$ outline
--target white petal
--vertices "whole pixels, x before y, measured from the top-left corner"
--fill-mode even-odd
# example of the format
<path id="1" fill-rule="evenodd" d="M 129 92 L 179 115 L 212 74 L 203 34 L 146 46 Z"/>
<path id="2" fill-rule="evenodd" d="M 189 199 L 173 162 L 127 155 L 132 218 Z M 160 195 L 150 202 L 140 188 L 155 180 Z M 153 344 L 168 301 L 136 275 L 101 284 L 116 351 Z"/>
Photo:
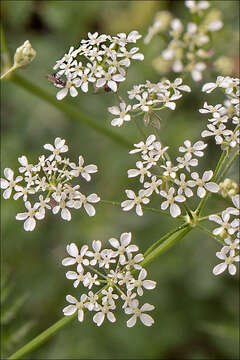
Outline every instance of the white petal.
<path id="1" fill-rule="evenodd" d="M 79 251 L 77 245 L 75 243 L 71 243 L 71 244 L 67 246 L 67 251 L 70 256 L 77 257 L 79 255 Z"/>
<path id="2" fill-rule="evenodd" d="M 62 100 L 65 96 L 66 98 L 67 92 L 68 94 L 68 89 L 66 88 L 64 88 L 60 90 L 56 95 L 57 100 Z"/>
<path id="3" fill-rule="evenodd" d="M 25 231 L 33 231 L 36 225 L 36 220 L 33 218 L 29 218 L 25 221 L 24 226 Z"/>
<path id="4" fill-rule="evenodd" d="M 170 212 L 171 216 L 175 218 L 176 217 L 180 215 L 181 213 L 180 207 L 176 204 L 174 203 L 170 205 Z"/>
<path id="5" fill-rule="evenodd" d="M 95 208 L 90 204 L 86 203 L 85 205 L 84 203 L 84 207 L 86 211 L 89 216 L 94 216 L 96 212 Z"/>
<path id="6" fill-rule="evenodd" d="M 140 319 L 144 325 L 148 326 L 152 326 L 154 322 L 154 320 L 150 315 L 146 314 L 141 314 L 140 317 Z"/>
<path id="7" fill-rule="evenodd" d="M 102 322 L 104 321 L 104 317 L 105 317 L 103 313 L 102 312 L 98 312 L 98 313 L 94 315 L 93 320 L 97 325 L 97 326 L 101 326 Z"/>
<path id="8" fill-rule="evenodd" d="M 76 311 L 76 309 L 77 309 L 75 305 L 69 305 L 63 309 L 63 311 L 64 315 L 69 316 L 73 315 Z"/>
<path id="9" fill-rule="evenodd" d="M 133 315 L 127 322 L 127 327 L 133 327 L 136 323 L 137 318 L 136 315 Z"/>
<path id="10" fill-rule="evenodd" d="M 216 275 L 218 275 L 225 271 L 227 267 L 226 263 L 221 263 L 217 265 L 216 265 L 213 270 L 213 274 Z"/>
<path id="11" fill-rule="evenodd" d="M 71 215 L 70 211 L 66 208 L 63 208 L 61 212 L 61 215 L 62 219 L 67 220 L 65 221 L 70 221 L 71 219 Z"/>
<path id="12" fill-rule="evenodd" d="M 211 192 L 216 193 L 219 191 L 219 187 L 216 183 L 210 182 L 208 183 L 206 183 L 205 186 L 206 189 Z"/>
<path id="13" fill-rule="evenodd" d="M 9 168 L 5 168 L 4 171 L 4 176 L 5 176 L 7 180 L 11 181 L 13 178 L 14 174 L 13 170 Z"/>
<path id="14" fill-rule="evenodd" d="M 2 178 L 0 180 L 0 187 L 1 189 L 5 189 L 8 188 L 9 184 L 10 183 L 6 180 Z"/>

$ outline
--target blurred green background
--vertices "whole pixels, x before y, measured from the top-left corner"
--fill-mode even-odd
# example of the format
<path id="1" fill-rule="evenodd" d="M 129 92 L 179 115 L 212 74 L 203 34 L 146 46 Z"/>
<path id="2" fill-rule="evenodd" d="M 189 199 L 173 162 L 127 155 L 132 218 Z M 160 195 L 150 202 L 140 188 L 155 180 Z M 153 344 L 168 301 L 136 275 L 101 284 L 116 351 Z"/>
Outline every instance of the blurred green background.
<path id="1" fill-rule="evenodd" d="M 125 326 L 126 318 L 120 311 L 114 324 L 106 322 L 98 329 L 91 321 L 92 314 L 86 316 L 84 323 L 73 322 L 40 348 L 25 358 L 32 359 L 237 359 L 239 355 L 238 312 L 239 305 L 238 280 L 227 274 L 217 277 L 212 276 L 212 268 L 218 263 L 214 253 L 220 248 L 210 237 L 194 230 L 176 246 L 149 267 L 149 277 L 159 284 L 153 292 L 145 292 L 144 301 L 156 305 L 154 313 L 155 323 L 150 329 L 140 324 L 130 330 Z M 90 219 L 81 211 L 74 211 L 72 221 L 67 223 L 50 214 L 45 220 L 38 223 L 35 231 L 31 233 L 24 232 L 21 222 L 15 221 L 15 213 L 23 211 L 23 202 L 2 201 L 2 277 L 7 279 L 3 294 L 10 293 L 2 308 L 5 313 L 9 309 L 8 321 L 2 321 L 3 357 L 17 349 L 56 321 L 61 318 L 66 294 L 80 295 L 79 289 L 73 289 L 72 282 L 65 278 L 66 269 L 61 266 L 61 261 L 65 255 L 65 246 L 72 241 L 80 245 L 99 238 L 105 242 L 111 236 L 118 237 L 122 232 L 131 231 L 135 241 L 143 252 L 178 222 L 147 211 L 141 219 L 133 211 L 125 213 L 109 205 L 98 204 L 96 217 Z M 28 38 L 38 54 L 30 66 L 17 72 L 27 79 L 55 96 L 57 90 L 46 80 L 45 75 L 51 72 L 56 60 L 60 59 L 71 45 L 78 45 L 81 39 L 87 37 L 87 31 L 112 34 L 137 30 L 144 36 L 157 10 L 169 10 L 182 19 L 189 17 L 183 1 L 1 1 L 1 18 L 8 48 L 11 54 Z M 75 161 L 81 153 L 88 163 L 98 164 L 99 171 L 92 182 L 86 186 L 86 193 L 96 192 L 104 199 L 121 201 L 125 198 L 124 189 L 133 188 L 138 183 L 127 179 L 126 170 L 133 167 L 137 158 L 128 156 L 128 149 L 117 144 L 78 121 L 68 117 L 52 106 L 9 81 L 4 81 L 1 85 L 2 105 L 1 168 L 10 167 L 16 170 L 18 166 L 17 157 L 27 155 L 32 162 L 42 153 L 42 144 L 53 142 L 56 136 L 65 138 L 70 148 L 69 156 Z M 205 100 L 212 105 L 223 101 L 220 92 L 210 95 L 200 93 L 202 83 L 194 85 L 188 78 L 188 84 L 195 90 L 178 102 L 176 112 L 167 113 L 160 131 L 160 136 L 165 145 L 171 145 L 173 154 L 185 139 L 197 140 L 206 124 L 206 118 L 197 112 Z M 72 104 L 105 126 L 133 142 L 142 140 L 132 122 L 116 130 L 110 126 L 111 117 L 106 108 L 116 104 L 116 98 L 110 93 L 95 95 L 90 91 L 74 99 L 67 97 L 64 101 Z M 238 38 L 238 1 L 211 1 L 213 7 L 219 8 L 223 12 L 224 29 L 213 37 L 217 56 L 228 55 L 235 65 L 235 72 L 228 75 L 237 76 Z M 152 67 L 152 59 L 159 55 L 165 44 L 157 37 L 147 46 L 140 40 L 140 48 L 146 57 L 144 62 L 133 62 L 126 81 L 119 89 L 122 96 L 135 84 L 143 82 L 148 79 L 156 83 L 161 78 Z M 208 155 L 201 164 L 206 170 L 215 166 L 220 151 L 209 140 Z M 209 67 L 204 76 L 204 83 L 214 80 L 216 76 Z M 212 206 L 221 210 L 226 207 L 226 201 L 214 199 Z M 26 299 L 20 304 L 18 313 L 12 309 L 17 299 L 26 295 Z M 227 176 L 237 179 L 237 166 Z M 25 331 L 24 325 L 29 324 L 30 331 Z M 159 207 L 159 202 L 153 202 L 154 207 Z"/>

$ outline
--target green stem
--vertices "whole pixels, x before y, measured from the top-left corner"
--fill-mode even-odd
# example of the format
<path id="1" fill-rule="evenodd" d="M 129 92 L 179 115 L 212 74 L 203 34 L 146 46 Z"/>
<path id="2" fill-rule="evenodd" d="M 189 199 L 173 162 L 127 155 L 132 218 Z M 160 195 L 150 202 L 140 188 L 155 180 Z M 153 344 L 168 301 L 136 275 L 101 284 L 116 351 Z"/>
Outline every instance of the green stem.
<path id="1" fill-rule="evenodd" d="M 213 238 L 218 242 L 220 242 L 223 246 L 224 242 L 224 241 L 219 238 L 215 236 L 214 235 L 213 233 L 206 228 L 198 224 L 197 223 L 197 228 L 198 228 L 202 231 L 206 233 L 211 237 Z"/>
<path id="2" fill-rule="evenodd" d="M 4 79 L 4 78 L 12 72 L 18 68 L 15 66 L 13 66 L 7 70 L 2 76 L 1 74 L 0 80 Z"/>
<path id="3" fill-rule="evenodd" d="M 128 148 L 132 146 L 132 142 L 129 142 L 128 140 L 97 123 L 88 115 L 80 111 L 71 105 L 66 103 L 67 102 L 62 102 L 58 101 L 55 97 L 48 93 L 44 90 L 20 76 L 14 73 L 10 80 L 17 85 L 21 87 L 51 104 L 71 118 L 75 119 L 94 129 L 96 131 L 110 138 L 121 145 Z"/>
<path id="4" fill-rule="evenodd" d="M 157 213 L 160 213 L 164 215 L 172 218 L 172 216 L 167 212 L 160 209 L 152 208 L 153 207 L 142 206 L 143 210 L 149 211 Z M 109 200 L 105 200 L 101 199 L 100 203 L 101 202 L 105 204 L 110 204 L 116 206 L 121 206 L 121 202 L 113 201 Z M 184 219 L 184 216 L 179 216 L 178 219 Z"/>
<path id="5" fill-rule="evenodd" d="M 221 181 L 224 176 L 230 168 L 238 155 L 239 155 L 239 149 L 238 147 L 236 151 L 233 155 L 224 169 L 218 180 L 219 181 Z"/>
<path id="6" fill-rule="evenodd" d="M 16 352 L 9 357 L 9 360 L 12 359 L 19 359 L 21 358 L 38 347 L 52 336 L 58 331 L 69 323 L 77 317 L 77 311 L 74 315 L 70 316 L 65 316 L 40 334 L 31 341 L 21 348 Z"/>
<path id="7" fill-rule="evenodd" d="M 144 258 L 149 254 L 159 245 L 169 237 L 171 236 L 178 231 L 185 228 L 188 224 L 187 223 L 183 223 L 182 225 L 172 230 L 163 236 L 156 242 L 150 247 L 147 250 L 144 254 Z"/>
<path id="8" fill-rule="evenodd" d="M 163 242 L 156 248 L 148 254 L 145 258 L 141 263 L 141 266 L 145 267 L 147 265 L 151 263 L 162 254 L 180 240 L 192 229 L 190 225 L 188 223 L 186 226 L 181 229 L 171 235 Z"/>

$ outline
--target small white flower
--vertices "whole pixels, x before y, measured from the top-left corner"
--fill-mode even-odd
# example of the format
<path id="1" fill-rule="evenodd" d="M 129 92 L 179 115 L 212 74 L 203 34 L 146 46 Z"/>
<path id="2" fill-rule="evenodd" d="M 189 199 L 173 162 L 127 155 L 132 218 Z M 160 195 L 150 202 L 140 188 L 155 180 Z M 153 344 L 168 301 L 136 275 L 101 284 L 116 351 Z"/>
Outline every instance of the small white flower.
<path id="1" fill-rule="evenodd" d="M 104 267 L 109 270 L 110 264 L 115 263 L 116 263 L 116 258 L 115 260 L 116 254 L 110 249 L 105 249 L 101 251 L 101 259 L 99 261 L 99 268 Z"/>
<path id="2" fill-rule="evenodd" d="M 125 252 L 127 256 L 129 254 L 132 252 L 134 252 L 138 251 L 138 247 L 135 245 L 130 245 L 131 239 L 131 233 L 122 233 L 120 237 L 120 240 L 118 240 L 114 238 L 110 238 L 109 241 L 109 242 L 114 249 L 116 249 L 115 251 L 118 256 L 119 254 L 119 261 L 122 266 L 126 261 Z"/>
<path id="3" fill-rule="evenodd" d="M 94 193 L 87 196 L 83 195 L 85 194 L 80 194 L 80 200 L 76 201 L 75 202 L 73 206 L 76 209 L 78 209 L 82 207 L 82 205 L 89 216 L 94 216 L 96 213 L 96 211 L 92 203 L 96 203 L 100 201 L 100 197 L 96 194 Z"/>
<path id="4" fill-rule="evenodd" d="M 230 234 L 234 234 L 234 230 L 229 222 L 230 218 L 230 215 L 226 210 L 222 212 L 221 217 L 217 215 L 210 215 L 209 218 L 210 221 L 213 221 L 220 225 L 220 227 L 214 229 L 213 232 L 214 235 L 220 235 L 224 233 L 224 231 L 226 231 Z"/>
<path id="5" fill-rule="evenodd" d="M 68 151 L 68 147 L 69 146 L 65 145 L 65 140 L 58 137 L 57 137 L 54 142 L 54 146 L 51 144 L 46 144 L 44 145 L 44 149 L 46 149 L 52 152 L 53 154 L 48 157 L 48 160 L 51 161 L 52 161 L 55 157 L 56 161 L 61 161 L 61 157 L 60 154 Z"/>
<path id="6" fill-rule="evenodd" d="M 66 278 L 70 280 L 75 280 L 73 284 L 73 285 L 75 288 L 78 287 L 78 286 L 80 282 L 84 282 L 86 274 L 85 276 L 84 271 L 81 264 L 78 264 L 77 268 L 77 272 L 73 271 L 68 271 L 66 274 Z"/>
<path id="7" fill-rule="evenodd" d="M 148 112 L 150 109 L 150 107 L 153 103 L 153 101 L 148 99 L 148 92 L 146 91 L 142 93 L 140 97 L 140 95 L 136 95 L 135 97 L 139 102 L 138 104 L 134 104 L 133 107 L 134 110 L 140 107 L 141 110 L 145 112 Z"/>
<path id="8" fill-rule="evenodd" d="M 183 142 L 185 146 L 180 146 L 179 149 L 180 152 L 185 152 L 188 154 L 192 155 L 192 154 L 199 157 L 202 157 L 204 154 L 203 150 L 207 147 L 207 143 L 206 145 L 203 141 L 198 141 L 194 144 L 192 146 L 191 141 L 187 140 Z"/>
<path id="9" fill-rule="evenodd" d="M 218 275 L 225 271 L 227 268 L 230 275 L 235 275 L 237 270 L 235 265 L 234 262 L 239 262 L 240 260 L 240 256 L 230 256 L 232 255 L 227 256 L 226 251 L 227 253 L 227 249 L 222 249 L 221 251 L 216 253 L 216 255 L 220 260 L 224 260 L 223 262 L 219 264 L 214 267 L 213 272 L 214 275 Z"/>
<path id="10" fill-rule="evenodd" d="M 63 312 L 65 316 L 69 316 L 73 315 L 77 310 L 78 312 L 78 321 L 81 322 L 84 320 L 84 310 L 82 309 L 86 308 L 86 304 L 87 296 L 86 294 L 82 294 L 79 302 L 74 296 L 68 295 L 67 294 L 66 299 L 71 305 L 69 305 L 63 309 Z"/>
<path id="11" fill-rule="evenodd" d="M 68 266 L 73 265 L 76 263 L 80 265 L 79 268 L 83 270 L 83 265 L 85 266 L 89 265 L 89 260 L 85 258 L 88 248 L 88 246 L 87 245 L 83 245 L 81 248 L 80 253 L 76 244 L 74 243 L 70 243 L 72 244 L 67 245 L 66 249 L 68 254 L 71 256 L 64 259 L 63 258 L 62 265 L 64 266 Z"/>
<path id="12" fill-rule="evenodd" d="M 74 81 L 71 81 L 70 79 L 68 80 L 67 81 L 65 87 L 59 91 L 56 95 L 57 100 L 61 100 L 67 96 L 68 92 L 70 92 L 70 94 L 72 97 L 76 97 L 78 95 L 78 91 L 76 89 L 74 85 Z"/>
<path id="13" fill-rule="evenodd" d="M 198 165 L 198 161 L 197 159 L 193 159 L 191 154 L 189 153 L 187 153 L 183 156 L 185 157 L 177 157 L 177 159 L 178 165 L 177 165 L 179 169 L 186 168 L 186 170 L 190 172 L 191 171 L 190 166 L 193 167 L 194 167 Z"/>
<path id="14" fill-rule="evenodd" d="M 178 190 L 178 194 L 181 195 L 184 193 L 185 196 L 188 197 L 188 198 L 193 196 L 193 194 L 192 190 L 188 187 L 189 185 L 188 181 L 184 180 L 186 179 L 186 175 L 182 173 L 179 175 L 179 179 L 174 179 L 174 183 L 179 187 Z"/>
<path id="15" fill-rule="evenodd" d="M 137 281 L 136 279 L 132 279 L 129 284 L 130 285 L 127 285 L 128 290 L 132 290 L 135 288 L 136 288 L 138 295 L 141 296 L 143 295 L 143 288 L 150 290 L 154 289 L 156 286 L 156 282 L 151 280 L 145 280 L 146 276 L 147 276 L 147 272 L 145 269 L 141 269 Z"/>
<path id="16" fill-rule="evenodd" d="M 156 137 L 155 135 L 151 135 L 147 138 L 145 143 L 142 141 L 133 145 L 137 148 L 130 151 L 129 154 L 133 154 L 139 152 L 143 153 L 141 154 L 145 154 L 149 151 L 154 149 L 154 145 L 153 144 L 156 139 Z"/>
<path id="17" fill-rule="evenodd" d="M 232 200 L 234 207 L 230 207 L 225 210 L 231 214 L 238 216 L 239 216 L 240 210 L 240 195 L 238 194 L 234 196 L 233 195 Z"/>
<path id="18" fill-rule="evenodd" d="M 124 310 L 125 308 L 130 306 L 133 300 L 136 296 L 136 293 L 132 293 L 131 290 L 127 290 L 127 295 L 123 294 L 121 294 L 121 297 L 124 302 L 124 303 L 122 307 Z"/>
<path id="19" fill-rule="evenodd" d="M 88 272 L 85 277 L 83 281 L 84 286 L 89 288 L 90 289 L 91 289 L 93 285 L 100 285 L 100 282 L 98 280 L 98 275 L 96 274 L 92 275 L 90 274 L 92 273 Z"/>
<path id="20" fill-rule="evenodd" d="M 70 163 L 69 165 L 73 170 L 70 171 L 70 172 L 73 176 L 78 177 L 81 173 L 81 175 L 85 180 L 90 181 L 91 179 L 91 175 L 89 174 L 95 173 L 99 170 L 98 169 L 96 165 L 90 164 L 92 165 L 83 166 L 84 164 L 84 159 L 82 155 L 79 156 L 79 161 L 78 166 L 74 163 Z"/>
<path id="21" fill-rule="evenodd" d="M 198 197 L 203 198 L 206 194 L 206 190 L 210 192 L 216 193 L 219 191 L 219 187 L 216 183 L 212 182 L 209 182 L 209 181 L 213 176 L 213 171 L 211 170 L 204 172 L 202 179 L 200 178 L 198 173 L 197 172 L 193 172 L 191 175 L 191 176 L 193 180 L 189 180 L 188 184 L 189 184 L 190 187 L 193 187 L 198 186 L 197 193 Z"/>
<path id="22" fill-rule="evenodd" d="M 17 176 L 15 180 L 14 179 L 14 174 L 13 170 L 9 168 L 5 168 L 4 171 L 4 175 L 6 179 L 2 178 L 0 180 L 0 185 L 1 189 L 4 189 L 3 196 L 4 199 L 9 199 L 11 195 L 12 191 L 12 189 L 15 189 L 15 191 L 21 190 L 20 186 L 16 184 L 21 181 L 23 180 L 22 176 Z"/>
<path id="23" fill-rule="evenodd" d="M 19 213 L 16 215 L 16 219 L 19 220 L 25 220 L 24 225 L 24 230 L 27 231 L 33 231 L 36 225 L 36 221 L 35 218 L 38 220 L 40 220 L 44 218 L 44 214 L 43 213 L 38 211 L 39 205 L 39 203 L 35 203 L 32 208 L 32 206 L 31 204 L 28 200 L 26 203 L 25 201 L 25 206 L 28 211 L 23 213 Z"/>
<path id="24" fill-rule="evenodd" d="M 140 175 L 140 183 L 143 183 L 144 181 L 144 176 L 151 177 L 151 171 L 150 173 L 149 168 L 151 168 L 151 164 L 147 163 L 145 168 L 143 162 L 139 161 L 136 163 L 136 167 L 139 169 L 132 169 L 128 170 L 128 177 L 130 178 L 135 177 Z"/>
<path id="25" fill-rule="evenodd" d="M 119 116 L 119 117 L 114 118 L 111 122 L 111 125 L 114 126 L 121 126 L 126 120 L 126 122 L 131 120 L 131 116 L 127 113 L 131 110 L 131 105 L 127 105 L 124 103 L 120 103 L 118 108 L 117 106 L 109 107 L 108 110 L 111 114 Z"/>
<path id="26" fill-rule="evenodd" d="M 104 304 L 115 305 L 115 300 L 116 300 L 120 297 L 117 294 L 113 293 L 114 288 L 110 287 L 106 290 L 107 289 L 104 289 L 100 292 L 104 295 L 102 299 L 102 303 Z"/>
<path id="27" fill-rule="evenodd" d="M 19 168 L 19 172 L 21 173 L 25 173 L 25 175 L 29 175 L 29 173 L 33 172 L 31 171 L 36 171 L 36 167 L 34 167 L 34 165 L 28 163 L 27 157 L 23 155 L 24 156 L 19 157 L 18 159 L 19 163 L 23 166 Z"/>
<path id="28" fill-rule="evenodd" d="M 93 240 L 92 245 L 92 249 L 95 251 L 87 251 L 87 256 L 94 258 L 91 261 L 90 259 L 90 264 L 91 266 L 95 266 L 101 259 L 101 250 L 102 244 L 100 240 Z"/>
<path id="29" fill-rule="evenodd" d="M 155 190 L 155 193 L 159 194 L 159 189 L 158 189 L 161 184 L 162 184 L 162 180 L 160 179 L 158 179 L 158 181 L 156 176 L 152 176 L 151 178 L 151 182 L 146 182 L 144 183 L 144 187 L 146 190 L 145 192 L 146 196 L 150 196 Z"/>
<path id="30" fill-rule="evenodd" d="M 137 318 L 140 318 L 141 322 L 146 326 L 152 326 L 154 322 L 153 318 L 149 315 L 144 313 L 147 311 L 151 311 L 154 310 L 155 307 L 154 306 L 147 303 L 145 304 L 140 308 L 139 307 L 139 301 L 135 299 L 134 299 L 125 310 L 125 313 L 128 314 L 133 314 L 133 315 L 127 322 L 127 327 L 132 327 L 136 324 Z"/>
<path id="31" fill-rule="evenodd" d="M 61 209 L 61 216 L 63 220 L 70 221 L 71 219 L 71 212 L 66 208 L 68 207 L 72 208 L 74 203 L 73 200 L 67 200 L 67 196 L 64 192 L 63 194 L 62 192 L 60 201 L 54 206 L 52 210 L 53 214 L 57 214 Z"/>
<path id="32" fill-rule="evenodd" d="M 163 202 L 162 201 L 161 208 L 162 210 L 166 210 L 170 205 L 170 213 L 173 218 L 177 217 L 181 214 L 181 210 L 180 207 L 174 202 L 183 202 L 187 199 L 182 195 L 178 195 L 174 196 L 175 192 L 175 190 L 172 186 L 167 193 L 166 191 L 160 191 L 160 194 L 161 196 L 166 198 L 167 200 Z"/>
<path id="33" fill-rule="evenodd" d="M 125 80 L 125 76 L 124 78 L 121 74 L 114 74 L 114 70 L 115 69 L 111 68 L 106 72 L 104 72 L 103 77 L 102 77 L 96 81 L 96 87 L 99 88 L 104 87 L 106 84 L 108 88 L 109 88 L 114 92 L 116 92 L 118 87 L 118 82 L 121 82 Z"/>
<path id="34" fill-rule="evenodd" d="M 100 310 L 94 315 L 93 320 L 97 325 L 97 326 L 101 326 L 106 316 L 109 321 L 111 322 L 115 322 L 116 320 L 115 316 L 114 315 L 110 310 L 115 310 L 115 305 L 110 305 L 107 303 L 104 304 L 99 306 Z"/>
<path id="35" fill-rule="evenodd" d="M 218 127 L 213 126 L 215 125 L 209 124 L 207 126 L 209 130 L 204 130 L 201 134 L 202 137 L 215 136 L 216 144 L 222 144 L 223 142 L 223 137 L 226 136 L 232 135 L 232 131 L 227 129 L 225 125 L 221 123 Z"/>
<path id="36" fill-rule="evenodd" d="M 178 171 L 178 167 L 177 166 L 173 166 L 171 162 L 172 161 L 166 161 L 166 165 L 162 165 L 160 166 L 166 170 L 163 173 L 164 176 L 169 177 L 173 179 L 176 177 L 176 172 Z"/>
<path id="37" fill-rule="evenodd" d="M 136 204 L 136 212 L 138 216 L 142 216 L 143 214 L 141 203 L 145 204 L 149 203 L 150 200 L 146 197 L 146 194 L 144 190 L 140 190 L 137 197 L 135 194 L 132 190 L 125 190 L 127 197 L 131 200 L 126 200 L 121 203 L 121 208 L 122 206 L 123 211 L 127 211 L 131 210 Z"/>

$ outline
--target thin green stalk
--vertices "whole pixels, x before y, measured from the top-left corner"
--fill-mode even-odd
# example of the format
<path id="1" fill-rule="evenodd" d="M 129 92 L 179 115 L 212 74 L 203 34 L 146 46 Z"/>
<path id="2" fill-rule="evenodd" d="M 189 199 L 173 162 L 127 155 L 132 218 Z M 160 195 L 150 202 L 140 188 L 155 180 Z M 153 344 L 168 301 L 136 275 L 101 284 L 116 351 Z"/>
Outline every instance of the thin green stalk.
<path id="1" fill-rule="evenodd" d="M 26 355 L 34 350 L 46 341 L 58 331 L 71 322 L 77 317 L 77 311 L 74 315 L 70 316 L 65 316 L 58 321 L 28 343 L 13 354 L 9 357 L 9 360 L 12 359 L 19 359 Z"/>
<path id="2" fill-rule="evenodd" d="M 150 211 L 156 213 L 160 213 L 164 215 L 172 218 L 170 214 L 167 212 L 160 209 L 152 208 L 153 207 L 142 206 L 143 210 Z M 101 202 L 106 204 L 110 204 L 116 206 L 121 206 L 121 202 L 113 201 L 109 200 L 105 200 L 101 199 Z M 184 219 L 184 216 L 179 216 L 178 219 Z"/>
<path id="3" fill-rule="evenodd" d="M 66 103 L 62 101 L 58 101 L 55 97 L 48 93 L 44 90 L 20 76 L 16 74 L 13 74 L 10 79 L 12 82 L 28 91 L 32 94 L 46 101 L 51 104 L 71 118 L 75 119 L 90 127 L 96 131 L 102 134 L 123 146 L 128 148 L 132 146 L 132 142 L 129 142 L 128 140 L 106 128 L 98 123 L 95 122 L 91 117 L 77 109 L 71 105 Z"/>
<path id="4" fill-rule="evenodd" d="M 225 242 L 219 238 L 215 236 L 214 235 L 213 233 L 206 228 L 198 224 L 197 223 L 197 228 L 198 228 L 202 231 L 206 233 L 211 237 L 218 242 L 220 242 L 222 244 Z"/>
<path id="5" fill-rule="evenodd" d="M 145 267 L 145 266 L 150 264 L 151 263 L 162 254 L 180 240 L 189 232 L 192 228 L 188 223 L 185 227 L 178 231 L 174 233 L 163 242 L 156 248 L 148 254 L 145 258 L 141 263 L 141 266 Z"/>
<path id="6" fill-rule="evenodd" d="M 222 179 L 227 172 L 229 170 L 236 158 L 239 154 L 239 149 L 237 146 L 237 149 L 235 153 L 233 155 L 224 169 L 218 180 L 218 181 L 222 180 Z"/>

